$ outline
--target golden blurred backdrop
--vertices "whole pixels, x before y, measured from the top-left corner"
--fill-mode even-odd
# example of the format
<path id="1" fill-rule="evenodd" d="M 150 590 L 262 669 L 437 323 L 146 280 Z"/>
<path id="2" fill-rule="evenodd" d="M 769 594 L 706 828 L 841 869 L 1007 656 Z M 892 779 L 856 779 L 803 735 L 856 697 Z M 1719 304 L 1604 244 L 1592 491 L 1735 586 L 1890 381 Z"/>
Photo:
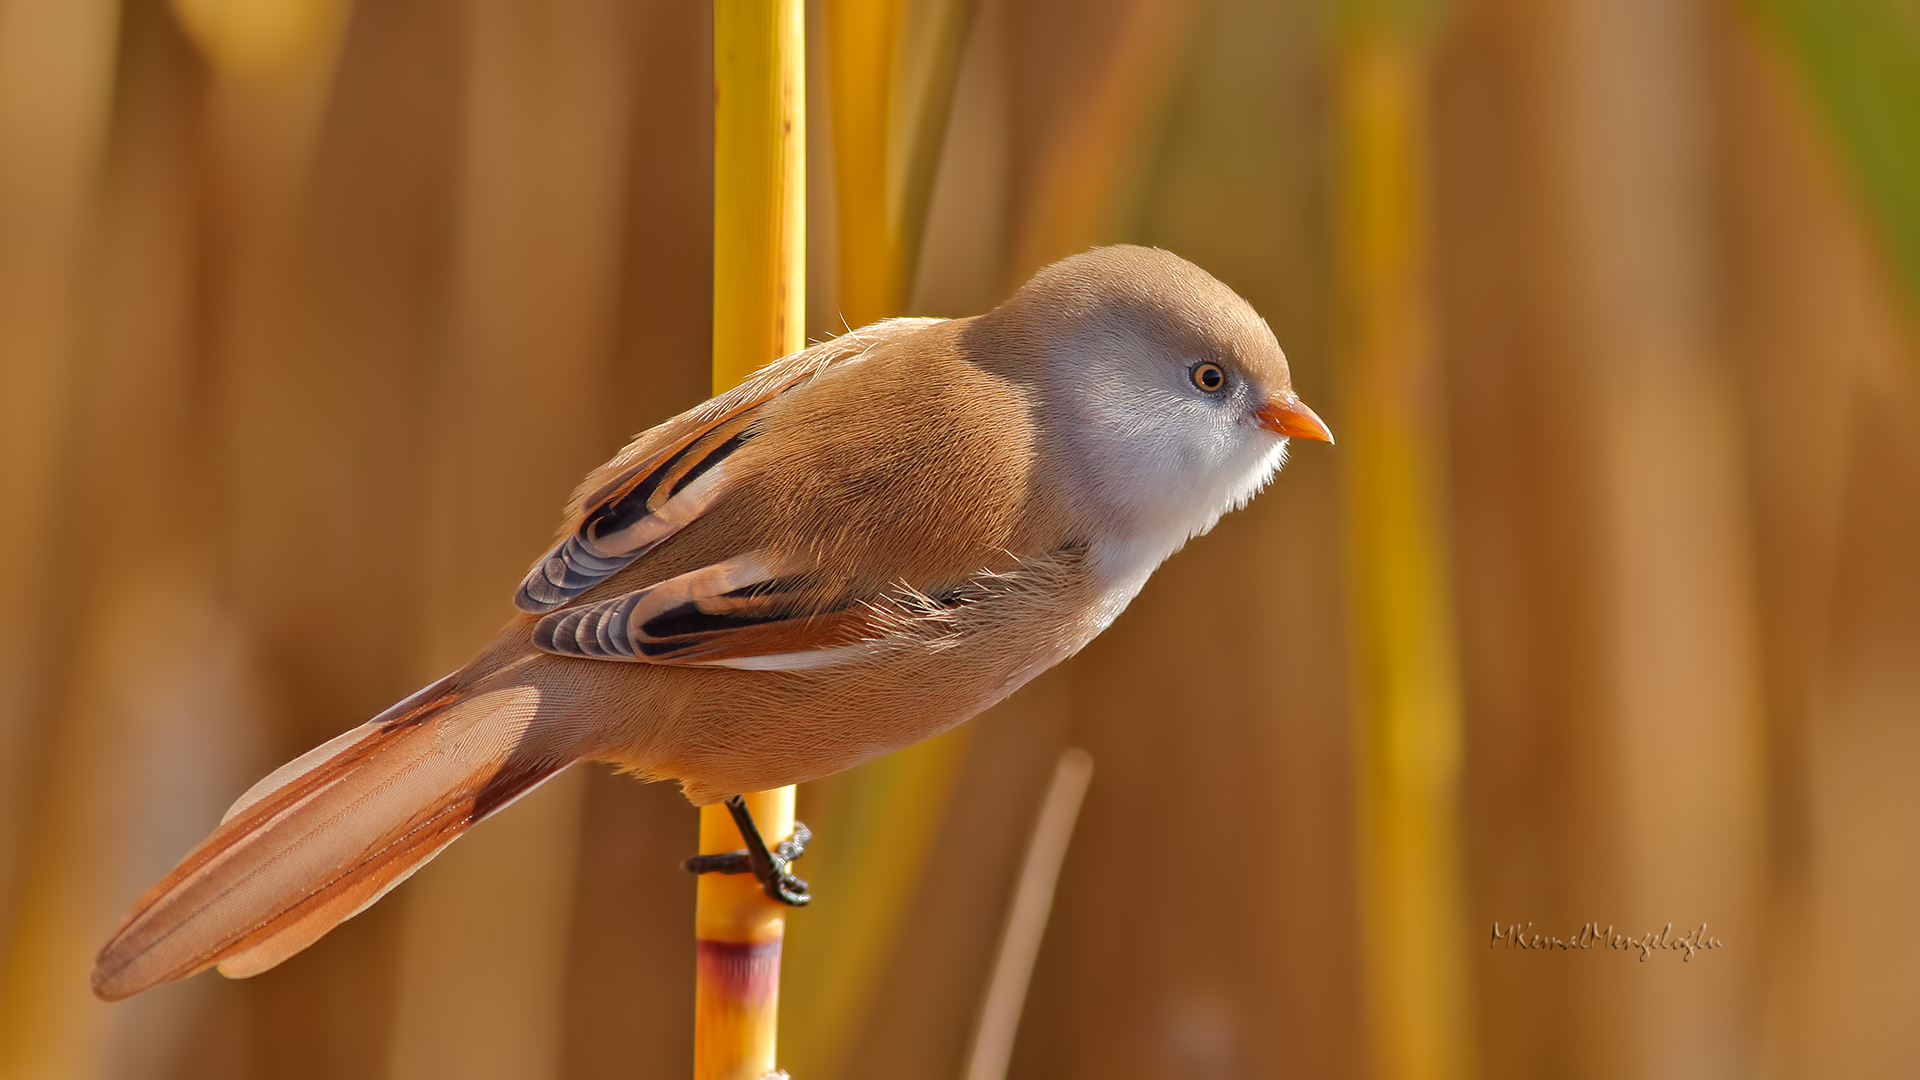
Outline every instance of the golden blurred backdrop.
<path id="1" fill-rule="evenodd" d="M 1038 266 L 1102 241 L 1163 245 L 1213 271 L 1267 316 L 1339 446 L 1302 446 L 1270 492 L 1173 559 L 1106 636 L 983 718 L 924 746 L 801 790 L 817 904 L 790 920 L 781 1060 L 799 1078 L 961 1076 L 1055 762 L 1077 746 L 1095 763 L 1011 1050 L 1011 1077 L 1907 1077 L 1920 1075 L 1920 782 L 1920 6 L 1895 0 L 815 0 L 810 16 L 809 337 L 895 312 L 965 316 L 993 305 Z M 676 1077 L 690 1070 L 694 813 L 673 789 L 579 768 L 456 846 L 403 889 L 278 970 L 244 983 L 204 976 L 109 1007 L 88 994 L 90 958 L 126 908 L 259 775 L 456 666 L 495 631 L 574 482 L 635 432 L 706 397 L 711 325 L 712 7 L 683 0 L 0 0 L 0 798 L 0 1078 Z M 1590 921 L 1628 935 L 1705 924 L 1724 947 L 1700 953 L 1498 948 L 1494 925 L 1571 939 Z"/>

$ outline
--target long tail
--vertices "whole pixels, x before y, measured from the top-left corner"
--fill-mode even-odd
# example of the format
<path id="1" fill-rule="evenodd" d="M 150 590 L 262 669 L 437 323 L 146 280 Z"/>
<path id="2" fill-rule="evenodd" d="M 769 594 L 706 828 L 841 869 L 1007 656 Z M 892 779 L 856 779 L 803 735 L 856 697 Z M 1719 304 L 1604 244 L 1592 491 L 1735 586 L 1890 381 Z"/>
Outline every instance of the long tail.
<path id="1" fill-rule="evenodd" d="M 185 977 L 216 965 L 229 977 L 248 977 L 276 966 L 376 901 L 477 822 L 527 793 L 577 759 L 525 736 L 538 713 L 539 691 L 524 685 L 489 691 L 461 686 L 457 672 L 274 772 L 238 800 L 215 831 L 140 899 L 98 957 L 91 984 L 100 998 L 117 1001 L 163 981 Z"/>

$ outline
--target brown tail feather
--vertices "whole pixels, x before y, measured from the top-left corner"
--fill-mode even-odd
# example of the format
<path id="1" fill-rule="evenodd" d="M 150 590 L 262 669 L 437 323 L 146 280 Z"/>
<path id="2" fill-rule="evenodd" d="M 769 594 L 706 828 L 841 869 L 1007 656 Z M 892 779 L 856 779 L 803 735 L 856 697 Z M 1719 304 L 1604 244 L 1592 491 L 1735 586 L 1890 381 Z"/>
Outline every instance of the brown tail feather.
<path id="1" fill-rule="evenodd" d="M 571 756 L 530 753 L 523 736 L 538 699 L 526 686 L 481 694 L 460 691 L 449 676 L 379 717 L 279 770 L 241 798 L 218 829 L 140 899 L 98 958 L 91 983 L 97 996 L 116 1001 L 163 981 L 181 978 L 217 965 L 234 978 L 260 973 L 292 956 L 396 886 L 467 829 L 573 763 Z"/>

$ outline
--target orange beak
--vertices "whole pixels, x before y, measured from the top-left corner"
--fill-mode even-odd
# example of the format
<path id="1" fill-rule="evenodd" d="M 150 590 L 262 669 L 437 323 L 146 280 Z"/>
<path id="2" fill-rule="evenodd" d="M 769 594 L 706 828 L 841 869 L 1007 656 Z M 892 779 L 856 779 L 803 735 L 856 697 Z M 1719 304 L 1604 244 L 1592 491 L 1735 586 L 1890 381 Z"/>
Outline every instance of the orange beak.
<path id="1" fill-rule="evenodd" d="M 1335 441 L 1331 430 L 1316 414 L 1296 397 L 1290 393 L 1284 397 L 1272 399 L 1254 412 L 1261 427 L 1287 437 L 1321 441 L 1331 444 Z"/>

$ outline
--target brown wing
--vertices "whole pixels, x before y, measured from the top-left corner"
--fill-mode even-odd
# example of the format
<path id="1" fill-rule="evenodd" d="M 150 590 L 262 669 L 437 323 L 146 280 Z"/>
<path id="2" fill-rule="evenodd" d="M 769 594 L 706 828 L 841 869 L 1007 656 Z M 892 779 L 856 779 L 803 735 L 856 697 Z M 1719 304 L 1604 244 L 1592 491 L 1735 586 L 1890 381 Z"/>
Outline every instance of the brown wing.
<path id="1" fill-rule="evenodd" d="M 726 462 L 758 433 L 758 420 L 767 403 L 802 384 L 832 364 L 856 357 L 891 335 L 935 320 L 895 320 L 806 350 L 770 364 L 740 386 L 638 437 L 621 455 L 588 479 L 572 531 L 529 571 L 515 598 L 516 608 L 536 615 L 557 609 L 624 568 L 698 517 L 727 490 Z"/>
<path id="2" fill-rule="evenodd" d="M 1034 493 L 1034 419 L 1022 388 L 970 361 L 950 329 L 932 328 L 907 346 L 886 348 L 745 409 L 717 414 L 709 427 L 660 446 L 649 469 L 613 478 L 592 501 L 542 584 L 565 596 L 542 607 L 533 642 L 543 651 L 591 659 L 792 671 L 854 662 L 898 643 L 938 644 L 963 608 L 1015 585 L 1007 575 L 1071 538 L 1056 509 L 1065 501 Z M 603 508 L 666 496 L 634 526 Z M 562 606 L 592 584 L 610 579 L 625 588 L 574 606 Z M 621 562 L 601 554 L 616 545 Z M 574 548 L 599 561 L 568 556 Z"/>
<path id="3" fill-rule="evenodd" d="M 717 664 L 760 667 L 815 666 L 830 660 L 835 650 L 856 645 L 876 629 L 864 606 L 846 597 L 834 597 L 819 575 L 769 552 L 755 552 L 696 570 L 613 599 L 551 614 L 538 623 L 533 640 L 540 649 L 563 655 L 669 664 Z M 811 654 L 812 664 L 799 660 L 797 654 Z M 750 657 L 761 662 L 743 664 Z"/>
<path id="4" fill-rule="evenodd" d="M 588 499 L 581 524 L 527 574 L 514 601 L 519 610 L 542 614 L 560 607 L 620 570 L 697 517 L 725 488 L 724 462 L 756 434 L 756 423 L 763 400 L 732 410 L 684 438 L 655 457 L 628 468 Z"/>
<path id="5" fill-rule="evenodd" d="M 935 641 L 957 611 L 1006 588 L 1014 576 L 982 570 L 933 596 L 903 584 L 863 596 L 847 589 L 845 582 L 764 550 L 711 565 L 614 599 L 550 614 L 536 626 L 534 641 L 541 650 L 563 655 L 675 665 L 700 665 L 769 670 L 798 670 L 851 662 L 903 636 Z"/>

